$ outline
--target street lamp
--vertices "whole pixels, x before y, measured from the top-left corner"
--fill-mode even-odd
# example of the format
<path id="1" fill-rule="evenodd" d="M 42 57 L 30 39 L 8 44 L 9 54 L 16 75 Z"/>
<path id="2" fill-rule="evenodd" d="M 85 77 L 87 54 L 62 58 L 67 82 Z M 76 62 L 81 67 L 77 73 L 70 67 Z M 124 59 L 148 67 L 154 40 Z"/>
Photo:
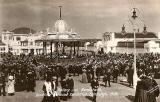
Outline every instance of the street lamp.
<path id="1" fill-rule="evenodd" d="M 131 22 L 133 25 L 134 39 L 134 68 L 133 81 L 133 87 L 135 90 L 137 83 L 137 82 L 139 79 L 137 75 L 136 62 L 136 30 L 135 23 Z M 136 9 L 138 8 L 133 8 L 133 12 L 132 13 L 133 15 L 132 16 L 133 20 L 137 20 L 135 19 L 139 16 L 136 15 Z M 142 34 L 143 32 L 143 34 L 147 34 L 147 29 L 146 25 L 144 25 L 143 30 Z M 135 22 L 136 21 L 134 21 L 134 22 Z"/>
<path id="2" fill-rule="evenodd" d="M 137 84 L 138 78 L 136 66 L 136 30 L 135 23 L 134 25 L 132 21 L 133 26 L 134 40 L 134 60 L 133 64 L 135 65 L 133 65 L 134 69 L 133 80 L 133 88 L 135 89 Z M 133 8 L 134 9 L 132 13 L 133 13 L 132 17 L 134 21 L 137 17 L 136 12 L 136 10 L 137 9 Z"/>
<path id="3" fill-rule="evenodd" d="M 136 18 L 138 18 L 136 10 L 139 10 L 137 8 L 133 8 L 132 11 L 132 15 L 130 19 L 129 17 L 129 22 L 131 23 L 133 27 L 134 41 L 134 59 L 133 66 L 134 70 L 133 79 L 133 87 L 135 90 L 137 83 L 137 82 L 139 79 L 137 74 L 136 63 L 136 52 L 137 54 L 136 49 L 136 20 L 135 22 Z M 146 27 L 147 29 L 146 25 L 144 25 L 143 30 L 143 32 L 141 33 L 146 34 L 147 32 L 147 30 Z M 126 33 L 124 25 L 123 24 L 122 31 L 121 33 L 124 34 Z"/>

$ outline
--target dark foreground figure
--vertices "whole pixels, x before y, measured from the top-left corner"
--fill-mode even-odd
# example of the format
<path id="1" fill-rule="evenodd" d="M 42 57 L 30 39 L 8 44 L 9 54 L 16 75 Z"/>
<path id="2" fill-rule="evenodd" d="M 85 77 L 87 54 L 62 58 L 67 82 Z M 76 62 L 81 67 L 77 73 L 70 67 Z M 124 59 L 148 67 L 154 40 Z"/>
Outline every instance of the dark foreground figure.
<path id="1" fill-rule="evenodd" d="M 141 80 L 137 82 L 137 84 L 135 98 L 134 102 L 157 102 L 156 99 L 157 96 L 158 98 L 159 94 L 159 87 L 155 80 L 151 77 L 143 76 L 140 77 Z"/>
<path id="2" fill-rule="evenodd" d="M 93 102 L 96 102 L 97 93 L 98 91 L 99 83 L 97 79 L 95 78 L 93 78 L 93 82 L 92 80 L 91 84 L 93 95 Z"/>

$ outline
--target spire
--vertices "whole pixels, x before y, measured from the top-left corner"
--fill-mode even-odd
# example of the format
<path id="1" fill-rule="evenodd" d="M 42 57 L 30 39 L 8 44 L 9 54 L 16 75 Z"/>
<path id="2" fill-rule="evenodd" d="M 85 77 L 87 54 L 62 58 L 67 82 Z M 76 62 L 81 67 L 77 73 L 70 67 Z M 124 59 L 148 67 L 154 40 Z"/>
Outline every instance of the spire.
<path id="1" fill-rule="evenodd" d="M 143 34 L 146 34 L 147 32 L 147 28 L 145 24 L 144 25 L 143 30 Z"/>
<path id="2" fill-rule="evenodd" d="M 125 25 L 123 24 L 121 33 L 124 35 L 126 33 L 125 29 Z"/>
<path id="3" fill-rule="evenodd" d="M 60 21 L 62 19 L 61 14 L 61 10 L 62 6 L 59 6 L 60 10 Z"/>

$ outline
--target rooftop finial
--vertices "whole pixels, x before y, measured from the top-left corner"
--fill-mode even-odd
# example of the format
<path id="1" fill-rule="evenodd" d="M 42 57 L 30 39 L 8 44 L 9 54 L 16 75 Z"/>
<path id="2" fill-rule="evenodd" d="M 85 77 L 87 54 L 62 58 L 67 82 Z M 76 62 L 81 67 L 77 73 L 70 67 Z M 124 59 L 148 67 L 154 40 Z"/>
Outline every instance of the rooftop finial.
<path id="1" fill-rule="evenodd" d="M 60 21 L 62 19 L 61 14 L 61 10 L 62 6 L 59 6 L 60 10 Z"/>

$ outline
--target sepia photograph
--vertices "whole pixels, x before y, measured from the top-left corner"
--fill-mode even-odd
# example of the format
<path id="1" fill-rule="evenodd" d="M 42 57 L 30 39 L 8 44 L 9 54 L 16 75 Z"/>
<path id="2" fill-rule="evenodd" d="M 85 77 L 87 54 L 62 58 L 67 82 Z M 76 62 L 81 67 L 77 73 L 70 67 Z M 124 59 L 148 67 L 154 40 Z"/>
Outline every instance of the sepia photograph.
<path id="1" fill-rule="evenodd" d="M 0 0 L 0 102 L 160 102 L 160 22 L 160 0 Z"/>

